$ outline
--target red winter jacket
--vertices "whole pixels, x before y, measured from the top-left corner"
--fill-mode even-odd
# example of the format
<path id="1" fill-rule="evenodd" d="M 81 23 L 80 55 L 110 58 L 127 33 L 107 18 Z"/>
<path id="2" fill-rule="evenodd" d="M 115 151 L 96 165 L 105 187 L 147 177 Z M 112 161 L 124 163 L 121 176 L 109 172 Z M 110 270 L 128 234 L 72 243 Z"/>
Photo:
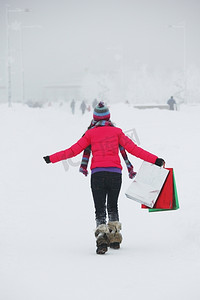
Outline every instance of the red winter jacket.
<path id="1" fill-rule="evenodd" d="M 119 145 L 123 146 L 128 152 L 137 157 L 141 159 L 151 163 L 155 163 L 157 156 L 150 153 L 137 146 L 133 141 L 124 134 L 120 128 L 108 126 L 101 127 L 96 127 L 89 130 L 85 133 L 85 135 L 69 148 L 63 151 L 58 152 L 50 156 L 50 161 L 53 163 L 73 157 L 77 155 L 84 150 L 87 146 L 91 145 L 92 155 L 91 169 L 98 167 L 116 167 L 122 169 L 119 156 Z"/>

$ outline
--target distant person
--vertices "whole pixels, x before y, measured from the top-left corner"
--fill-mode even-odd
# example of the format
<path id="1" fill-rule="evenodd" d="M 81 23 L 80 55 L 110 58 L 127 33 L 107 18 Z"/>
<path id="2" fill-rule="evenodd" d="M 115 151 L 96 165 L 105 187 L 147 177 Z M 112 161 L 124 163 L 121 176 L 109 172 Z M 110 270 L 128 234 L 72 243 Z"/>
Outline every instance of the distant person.
<path id="1" fill-rule="evenodd" d="M 74 98 L 71 102 L 70 106 L 72 111 L 72 114 L 76 113 L 75 112 L 75 102 Z"/>
<path id="2" fill-rule="evenodd" d="M 95 108 L 98 103 L 96 98 L 95 98 L 92 103 L 93 110 Z"/>
<path id="3" fill-rule="evenodd" d="M 97 250 L 96 251 L 97 254 L 104 254 L 109 248 L 119 249 L 122 241 L 121 228 L 121 224 L 119 220 L 118 207 L 118 199 L 121 187 L 122 179 L 122 167 L 119 156 L 119 152 L 120 152 L 126 164 L 129 173 L 129 177 L 133 178 L 135 174 L 133 170 L 133 167 L 127 157 L 126 150 L 133 155 L 141 159 L 156 165 L 160 166 L 164 165 L 165 161 L 153 154 L 139 147 L 123 133 L 121 129 L 115 126 L 110 119 L 110 112 L 107 106 L 101 101 L 95 108 L 93 114 L 93 120 L 84 135 L 73 145 L 67 149 L 44 157 L 45 163 L 55 163 L 75 156 L 82 152 L 83 154 L 80 170 L 86 177 L 88 173 L 87 168 L 90 156 L 92 153 L 91 172 L 91 188 L 94 202 L 96 222 L 96 228 L 95 233 Z M 78 201 L 77 203 L 77 211 L 78 209 Z M 86 199 L 79 199 L 80 201 Z M 76 201 L 78 199 L 72 199 Z M 82 197 L 85 198 L 84 194 Z"/>
<path id="4" fill-rule="evenodd" d="M 82 114 L 84 114 L 87 107 L 84 100 L 83 100 L 81 104 L 80 108 L 82 112 Z"/>
<path id="5" fill-rule="evenodd" d="M 173 97 L 172 95 L 171 97 L 167 102 L 167 103 L 169 106 L 169 110 L 173 110 L 177 109 L 176 102 Z"/>

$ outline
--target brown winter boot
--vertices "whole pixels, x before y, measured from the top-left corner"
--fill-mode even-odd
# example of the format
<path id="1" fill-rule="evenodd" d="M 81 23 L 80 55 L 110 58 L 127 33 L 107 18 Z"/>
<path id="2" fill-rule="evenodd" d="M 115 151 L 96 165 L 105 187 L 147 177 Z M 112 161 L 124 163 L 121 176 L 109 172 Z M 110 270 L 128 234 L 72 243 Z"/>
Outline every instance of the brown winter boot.
<path id="1" fill-rule="evenodd" d="M 97 249 L 96 252 L 98 254 L 105 254 L 106 251 L 107 253 L 109 242 L 109 240 L 107 235 L 109 234 L 108 226 L 105 224 L 101 224 L 96 228 L 95 233 Z"/>
<path id="2" fill-rule="evenodd" d="M 122 236 L 120 232 L 121 228 L 121 223 L 118 221 L 109 221 L 108 224 L 109 233 L 108 236 L 110 244 L 110 248 L 117 249 L 119 249 L 122 241 Z"/>

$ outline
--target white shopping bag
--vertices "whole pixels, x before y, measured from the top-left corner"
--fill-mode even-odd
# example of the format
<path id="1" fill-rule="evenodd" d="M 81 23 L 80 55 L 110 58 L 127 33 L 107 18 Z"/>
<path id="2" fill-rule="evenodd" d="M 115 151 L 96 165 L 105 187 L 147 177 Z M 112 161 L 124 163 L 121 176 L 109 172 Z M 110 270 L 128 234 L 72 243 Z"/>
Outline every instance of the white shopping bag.
<path id="1" fill-rule="evenodd" d="M 154 164 L 149 163 L 145 161 L 144 161 L 130 186 L 127 190 L 125 194 L 127 197 L 131 199 L 146 205 L 147 206 L 151 208 L 153 207 L 158 197 L 160 192 L 169 172 L 169 170 L 165 169 Z"/>

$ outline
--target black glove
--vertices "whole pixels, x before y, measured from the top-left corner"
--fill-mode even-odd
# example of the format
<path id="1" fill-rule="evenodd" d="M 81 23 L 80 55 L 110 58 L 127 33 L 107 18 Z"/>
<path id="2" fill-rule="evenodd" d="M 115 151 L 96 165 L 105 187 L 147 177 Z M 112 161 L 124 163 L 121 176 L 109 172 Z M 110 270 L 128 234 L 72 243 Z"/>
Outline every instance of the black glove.
<path id="1" fill-rule="evenodd" d="M 162 167 L 165 163 L 165 161 L 161 158 L 157 158 L 155 162 L 155 165 Z"/>
<path id="2" fill-rule="evenodd" d="M 50 163 L 51 163 L 50 158 L 49 156 L 47 156 L 43 157 L 43 158 L 47 164 Z"/>

